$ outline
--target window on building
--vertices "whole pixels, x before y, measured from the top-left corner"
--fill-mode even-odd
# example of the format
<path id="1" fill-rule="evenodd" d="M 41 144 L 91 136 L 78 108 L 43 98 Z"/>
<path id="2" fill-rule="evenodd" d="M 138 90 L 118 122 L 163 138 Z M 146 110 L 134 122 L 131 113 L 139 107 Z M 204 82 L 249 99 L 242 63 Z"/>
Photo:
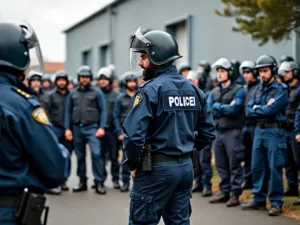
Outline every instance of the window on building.
<path id="1" fill-rule="evenodd" d="M 179 49 L 180 53 L 183 57 L 175 61 L 175 65 L 178 66 L 182 63 L 185 62 L 189 63 L 190 60 L 189 55 L 189 40 L 188 27 L 187 20 L 183 20 L 183 21 L 176 23 L 170 24 L 166 26 L 166 31 L 169 33 L 176 39 L 179 46 Z"/>
<path id="2" fill-rule="evenodd" d="M 89 50 L 82 52 L 82 65 L 89 65 L 90 67 L 91 63 L 91 54 L 90 50 Z"/>
<path id="3" fill-rule="evenodd" d="M 110 63 L 110 53 L 111 55 L 109 45 L 104 45 L 99 47 L 99 67 L 104 67 L 109 65 Z"/>

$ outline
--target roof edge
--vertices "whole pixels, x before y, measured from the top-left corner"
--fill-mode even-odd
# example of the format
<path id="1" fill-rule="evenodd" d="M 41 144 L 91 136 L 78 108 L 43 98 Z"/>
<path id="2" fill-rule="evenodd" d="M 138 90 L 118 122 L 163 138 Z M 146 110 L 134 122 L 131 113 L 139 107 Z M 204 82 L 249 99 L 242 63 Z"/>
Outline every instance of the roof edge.
<path id="1" fill-rule="evenodd" d="M 77 22 L 64 30 L 63 29 L 63 33 L 67 33 L 78 27 L 88 21 L 101 14 L 107 10 L 108 10 L 108 8 L 115 6 L 123 2 L 128 1 L 126 0 L 115 0 L 110 3 L 109 3 L 98 10 L 90 15 L 84 18 L 78 22 Z"/>

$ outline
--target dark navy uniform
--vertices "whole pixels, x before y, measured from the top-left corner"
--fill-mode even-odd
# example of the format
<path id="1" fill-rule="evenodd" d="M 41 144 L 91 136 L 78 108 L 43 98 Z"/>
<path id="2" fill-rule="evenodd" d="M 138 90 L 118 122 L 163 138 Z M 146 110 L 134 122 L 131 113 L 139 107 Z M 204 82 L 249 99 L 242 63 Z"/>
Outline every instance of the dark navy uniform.
<path id="1" fill-rule="evenodd" d="M 208 111 L 204 93 L 190 83 L 189 81 L 178 74 L 176 67 L 172 66 L 165 66 L 151 73 L 147 79 L 154 78 L 147 82 L 139 89 L 135 98 L 134 107 L 123 124 L 124 140 L 124 147 L 126 155 L 128 159 L 127 163 L 131 171 L 137 169 L 131 194 L 130 213 L 129 224 L 158 224 L 162 215 L 166 224 L 189 224 L 189 216 L 191 212 L 189 206 L 189 202 L 194 174 L 190 154 L 193 148 L 202 149 L 206 146 L 211 143 L 215 136 L 215 130 L 210 111 Z M 153 159 L 152 172 L 142 172 L 139 167 L 139 159 L 141 156 L 141 149 L 147 143 L 151 144 Z M 155 159 L 160 156 L 169 159 L 164 162 Z M 199 132 L 195 136 L 195 131 Z"/>
<path id="2" fill-rule="evenodd" d="M 48 189 L 57 187 L 65 181 L 69 175 L 70 171 L 70 159 L 68 151 L 63 146 L 58 143 L 57 139 L 52 131 L 52 127 L 43 108 L 29 93 L 30 91 L 18 80 L 16 76 L 6 73 L 0 71 L 0 94 L 1 98 L 0 105 L 0 138 L 0 175 L 1 179 L 0 186 L 0 196 L 16 196 L 21 194 L 25 187 L 34 192 L 42 194 Z M 14 216 L 14 208 L 2 208 L 0 205 L 0 225 L 14 225 L 18 224 Z"/>
<path id="3" fill-rule="evenodd" d="M 113 120 L 113 114 L 114 104 L 116 100 L 118 93 L 111 88 L 109 88 L 105 90 L 102 89 L 103 92 L 106 99 L 107 119 L 107 123 L 105 127 L 105 135 L 102 139 L 101 141 L 102 157 L 104 161 L 105 159 L 105 154 L 108 153 L 111 161 L 111 170 L 112 178 L 114 182 L 118 182 L 119 180 L 119 175 L 118 146 L 118 142 L 117 137 L 115 131 Z M 106 177 L 106 171 L 104 166 L 104 171 Z"/>
<path id="4" fill-rule="evenodd" d="M 244 113 L 245 91 L 243 87 L 233 82 L 225 90 L 220 83 L 216 88 L 213 89 L 208 98 L 208 104 L 212 111 L 216 126 L 217 134 L 213 149 L 214 149 L 216 165 L 218 172 L 221 178 L 220 187 L 221 193 L 228 198 L 230 194 L 238 197 L 242 192 L 241 187 L 243 180 L 243 176 L 241 164 L 244 158 L 244 148 L 242 144 L 241 132 L 244 122 Z M 231 104 L 232 100 L 236 103 Z"/>
<path id="5" fill-rule="evenodd" d="M 114 107 L 114 117 L 115 131 L 119 137 L 122 133 L 121 127 L 131 110 L 132 110 L 134 99 L 133 97 L 128 95 L 125 90 L 125 92 L 124 93 L 120 93 L 117 98 Z M 127 165 L 123 164 L 122 165 L 122 180 L 124 184 L 125 184 L 129 183 L 130 179 L 130 172 Z M 123 152 L 123 162 L 125 159 L 125 152 Z M 123 147 L 122 145 L 122 148 L 124 151 Z"/>
<path id="6" fill-rule="evenodd" d="M 64 126 L 65 118 L 65 110 L 69 93 L 69 90 L 66 90 L 66 93 L 63 94 L 56 88 L 49 93 L 48 108 L 49 119 L 53 125 L 54 132 L 56 135 L 60 143 L 64 145 L 69 151 L 71 153 L 73 149 L 73 145 L 71 141 L 66 140 L 65 135 L 65 130 Z"/>
<path id="7" fill-rule="evenodd" d="M 255 128 L 252 156 L 252 171 L 254 202 L 265 206 L 267 195 L 271 202 L 272 206 L 281 207 L 283 203 L 282 200 L 284 196 L 283 181 L 282 170 L 284 163 L 284 152 L 287 148 L 286 137 L 286 132 L 281 123 L 286 120 L 284 116 L 289 99 L 287 85 L 280 83 L 279 84 L 276 79 L 269 86 L 261 85 L 255 89 L 248 103 L 246 110 L 246 114 L 247 118 L 253 118 L 259 123 Z M 275 100 L 273 104 L 267 106 L 267 102 L 272 98 Z M 256 109 L 252 109 L 254 105 L 260 105 Z M 268 190 L 268 182 L 270 186 Z"/>
<path id="8" fill-rule="evenodd" d="M 244 163 L 244 181 L 245 187 L 247 186 L 251 187 L 252 185 L 251 163 L 252 153 L 252 149 L 254 138 L 254 134 L 255 122 L 254 120 L 246 117 L 245 125 L 242 132 L 243 138 L 243 144 L 245 148 Z M 253 82 L 246 85 L 246 92 L 245 109 L 251 96 L 255 88 L 259 85 L 260 85 L 260 82 L 261 81 L 257 80 Z"/>
<path id="9" fill-rule="evenodd" d="M 295 117 L 298 105 L 299 105 L 300 99 L 300 81 L 298 81 L 295 85 L 289 88 L 290 91 L 289 96 L 289 103 L 287 106 L 286 114 L 287 124 L 287 147 L 285 165 L 286 172 L 286 176 L 288 183 L 289 190 L 295 194 L 298 194 L 298 170 L 300 170 L 300 151 L 299 144 L 295 139 L 296 133 L 294 129 Z"/>
<path id="10" fill-rule="evenodd" d="M 101 156 L 101 140 L 95 136 L 96 132 L 99 128 L 105 128 L 107 119 L 105 99 L 102 91 L 90 84 L 86 89 L 81 89 L 80 86 L 74 89 L 70 94 L 68 99 L 66 111 L 65 126 L 66 130 L 72 127 L 73 131 L 75 152 L 77 156 L 77 174 L 80 179 L 86 179 L 86 144 L 88 143 L 91 151 L 93 172 L 95 179 L 95 183 L 105 181 L 104 172 L 104 168 L 103 160 Z"/>

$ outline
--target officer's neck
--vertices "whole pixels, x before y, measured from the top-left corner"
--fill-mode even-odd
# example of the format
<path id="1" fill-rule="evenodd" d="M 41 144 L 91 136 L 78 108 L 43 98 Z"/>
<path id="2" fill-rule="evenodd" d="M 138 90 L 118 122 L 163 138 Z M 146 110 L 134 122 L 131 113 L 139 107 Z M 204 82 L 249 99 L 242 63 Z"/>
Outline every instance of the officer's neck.
<path id="1" fill-rule="evenodd" d="M 65 94 L 67 91 L 67 89 L 63 88 L 65 89 L 58 89 L 58 92 L 61 94 Z"/>
<path id="2" fill-rule="evenodd" d="M 266 83 L 266 86 L 270 86 L 274 81 L 275 79 L 273 75 L 270 80 Z"/>
<path id="3" fill-rule="evenodd" d="M 288 83 L 289 87 L 292 87 L 296 85 L 298 81 L 298 79 L 294 78 L 291 80 L 292 81 Z"/>
<path id="4" fill-rule="evenodd" d="M 221 85 L 223 89 L 225 89 L 229 87 L 231 83 L 231 81 L 229 78 L 227 81 L 221 82 Z"/>

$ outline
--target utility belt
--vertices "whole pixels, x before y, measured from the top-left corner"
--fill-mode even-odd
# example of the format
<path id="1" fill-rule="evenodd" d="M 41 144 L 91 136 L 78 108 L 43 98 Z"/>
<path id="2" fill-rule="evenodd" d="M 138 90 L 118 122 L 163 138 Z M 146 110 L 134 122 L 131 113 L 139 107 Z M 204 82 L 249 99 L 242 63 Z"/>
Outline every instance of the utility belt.
<path id="1" fill-rule="evenodd" d="M 256 126 L 260 127 L 261 128 L 276 128 L 274 127 L 282 128 L 286 128 L 286 124 L 285 121 L 276 121 L 274 122 L 256 122 Z"/>
<path id="2" fill-rule="evenodd" d="M 162 154 L 158 153 L 154 153 L 152 152 L 152 148 L 150 144 L 146 144 L 141 150 L 140 167 L 142 171 L 147 172 L 152 171 L 152 166 L 153 162 L 162 162 L 177 161 L 181 161 L 185 159 L 191 158 L 193 163 L 193 168 L 196 169 L 197 167 L 197 150 L 195 149 L 193 149 L 193 151 L 189 153 L 184 153 L 186 154 L 175 156 L 174 154 L 173 156 L 169 155 Z"/>
<path id="3" fill-rule="evenodd" d="M 80 122 L 78 123 L 76 123 L 74 124 L 80 127 L 85 127 L 90 126 L 96 123 L 97 123 L 97 122 L 89 124 L 85 124 Z"/>
<path id="4" fill-rule="evenodd" d="M 43 225 L 47 224 L 48 215 L 49 211 L 49 207 L 45 206 L 46 202 L 46 197 L 43 195 L 28 192 L 28 188 L 27 190 L 26 188 L 21 196 L 0 196 L 0 207 L 7 208 L 15 208 L 14 215 L 17 219 L 19 221 L 20 225 L 40 225 L 41 223 L 41 217 L 44 210 L 45 208 L 44 220 Z"/>
<path id="5" fill-rule="evenodd" d="M 255 126 L 257 122 L 255 121 L 257 120 L 252 119 L 248 119 L 248 117 L 245 121 L 245 125 L 248 126 Z"/>

